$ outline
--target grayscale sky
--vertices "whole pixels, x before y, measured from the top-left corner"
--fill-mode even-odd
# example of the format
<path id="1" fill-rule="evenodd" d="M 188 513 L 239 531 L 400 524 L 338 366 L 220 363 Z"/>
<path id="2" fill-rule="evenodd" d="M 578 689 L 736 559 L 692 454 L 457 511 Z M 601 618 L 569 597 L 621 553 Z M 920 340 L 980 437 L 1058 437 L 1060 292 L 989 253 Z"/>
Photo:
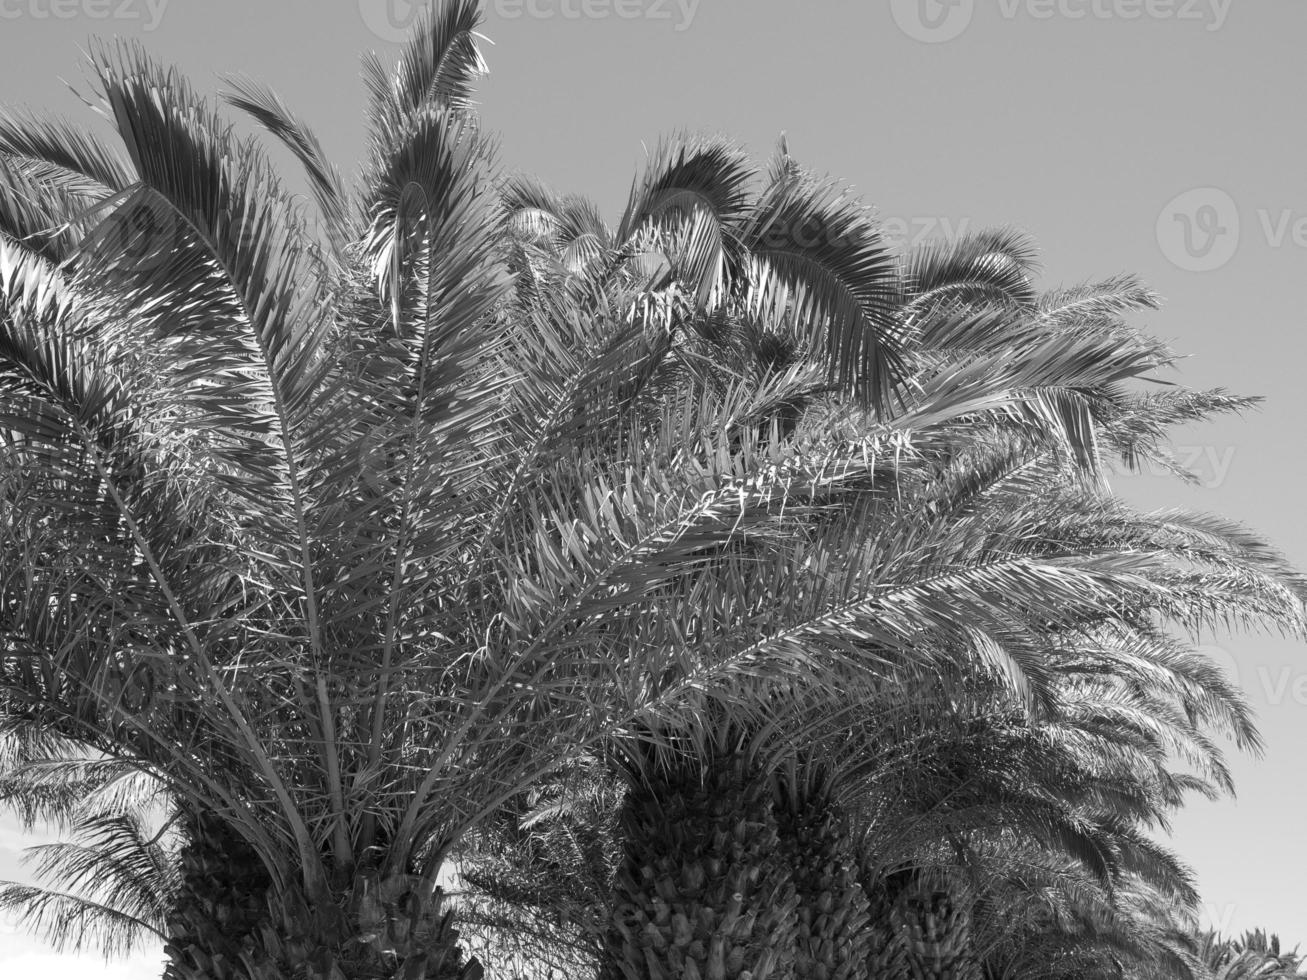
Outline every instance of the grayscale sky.
<path id="1" fill-rule="evenodd" d="M 1301 566 L 1307 566 L 1307 528 L 1299 516 L 1304 485 L 1303 285 L 1307 280 L 1307 187 L 1304 183 L 1307 3 L 1282 0 L 486 0 L 491 74 L 479 90 L 485 126 L 502 134 L 502 162 L 593 198 L 615 219 L 648 144 L 675 128 L 726 132 L 764 159 L 782 130 L 800 162 L 850 181 L 904 242 L 1007 222 L 1033 233 L 1042 244 L 1048 285 L 1137 272 L 1168 301 L 1149 326 L 1191 356 L 1177 380 L 1267 397 L 1260 413 L 1181 434 L 1178 442 L 1204 485 L 1193 490 L 1154 474 L 1114 477 L 1119 492 L 1146 506 L 1183 505 L 1235 517 L 1265 533 Z M 360 158 L 363 94 L 356 57 L 362 49 L 390 47 L 414 11 L 405 0 L 0 0 L 0 99 L 90 117 L 57 79 L 82 80 L 79 46 L 95 34 L 141 38 L 157 55 L 181 65 L 203 89 L 216 89 L 218 73 L 243 72 L 267 81 L 316 128 L 346 171 Z M 1227 931 L 1261 926 L 1307 944 L 1304 758 L 1307 754 L 1307 649 L 1276 637 L 1212 637 L 1208 650 L 1237 675 L 1258 710 L 1268 746 L 1265 759 L 1234 758 L 1238 801 L 1194 802 L 1177 820 L 1172 845 L 1198 869 L 1211 924 Z M 0 934 L 0 974 L 58 980 L 92 966 L 52 955 L 6 926 Z M 24 839 L 11 822 L 0 824 L 0 877 L 14 876 Z M 104 974 L 115 980 L 159 975 L 149 957 Z"/>

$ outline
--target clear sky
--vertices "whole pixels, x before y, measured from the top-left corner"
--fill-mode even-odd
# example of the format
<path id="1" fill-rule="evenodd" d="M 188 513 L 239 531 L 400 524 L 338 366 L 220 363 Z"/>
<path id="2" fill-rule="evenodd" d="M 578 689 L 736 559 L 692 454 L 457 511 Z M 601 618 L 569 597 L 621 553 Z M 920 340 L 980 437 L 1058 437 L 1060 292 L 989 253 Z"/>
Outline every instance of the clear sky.
<path id="1" fill-rule="evenodd" d="M 1299 518 L 1304 481 L 1303 296 L 1307 273 L 1307 132 L 1302 111 L 1307 4 L 1285 0 L 486 0 L 491 75 L 479 91 L 485 126 L 502 134 L 503 162 L 594 198 L 614 218 L 649 144 L 674 129 L 720 131 L 737 137 L 762 158 L 784 129 L 792 153 L 809 167 L 847 178 L 905 238 L 1010 222 L 1042 242 L 1048 285 L 1134 272 L 1168 300 L 1148 326 L 1189 354 L 1179 381 L 1266 396 L 1265 408 L 1249 417 L 1182 433 L 1179 441 L 1205 485 L 1192 490 L 1148 473 L 1115 481 L 1123 495 L 1150 506 L 1184 505 L 1236 517 L 1268 535 L 1301 566 L 1307 566 L 1307 529 Z M 218 73 L 245 72 L 271 84 L 318 129 L 328 149 L 347 171 L 358 160 L 362 133 L 358 52 L 390 45 L 413 12 L 406 0 L 0 0 L 0 101 L 86 114 L 56 79 L 81 80 L 78 46 L 95 33 L 137 37 L 212 90 Z M 1264 760 L 1234 759 L 1239 800 L 1193 804 L 1178 818 L 1173 845 L 1198 869 L 1212 924 L 1230 931 L 1262 926 L 1307 945 L 1307 834 L 1303 833 L 1307 666 L 1302 645 L 1270 637 L 1214 637 L 1209 650 L 1236 672 L 1259 712 L 1268 747 Z M 0 971 L 9 976 L 72 977 L 90 965 L 44 957 L 35 945 L 5 931 L 0 934 Z M 9 825 L 0 831 L 0 877 L 12 874 L 21 837 Z M 137 963 L 110 977 L 157 976 Z"/>

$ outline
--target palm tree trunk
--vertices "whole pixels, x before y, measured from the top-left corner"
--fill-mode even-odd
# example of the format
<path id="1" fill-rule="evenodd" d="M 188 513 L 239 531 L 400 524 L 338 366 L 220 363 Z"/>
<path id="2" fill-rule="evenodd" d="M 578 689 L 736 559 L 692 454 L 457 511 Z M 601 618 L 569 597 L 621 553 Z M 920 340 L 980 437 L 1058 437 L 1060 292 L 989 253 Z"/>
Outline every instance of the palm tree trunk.
<path id="1" fill-rule="evenodd" d="M 625 854 L 616 878 L 606 974 L 626 980 L 788 980 L 794 976 L 793 950 L 797 925 L 796 900 L 790 869 L 780 853 L 769 785 L 736 757 L 711 762 L 704 768 L 691 764 L 672 772 L 657 769 L 631 788 L 624 803 L 621 824 Z"/>
<path id="2" fill-rule="evenodd" d="M 971 943 L 971 909 L 945 887 L 937 887 L 919 881 L 896 900 L 891 916 L 895 932 L 903 937 L 910 977 L 914 980 L 980 980 L 981 974 Z"/>
<path id="3" fill-rule="evenodd" d="M 258 966 L 251 970 L 251 980 L 298 980 L 305 977 L 315 980 L 401 980 L 480 980 L 484 972 L 476 959 L 465 960 L 453 925 L 454 910 L 446 909 L 442 890 L 427 885 L 416 876 L 381 877 L 376 875 L 358 876 L 347 893 L 330 902 L 308 903 L 297 891 L 278 896 L 270 903 L 276 928 L 262 929 Z"/>
<path id="4" fill-rule="evenodd" d="M 182 856 L 183 883 L 176 906 L 168 921 L 171 937 L 165 948 L 168 958 L 164 980 L 389 980 L 478 980 L 482 969 L 475 959 L 465 962 L 453 924 L 453 911 L 444 907 L 444 894 L 410 875 L 383 879 L 375 875 L 360 875 L 343 895 L 312 903 L 296 890 L 277 892 L 261 860 L 248 844 L 219 821 L 207 816 L 189 819 L 189 839 Z"/>
<path id="5" fill-rule="evenodd" d="M 877 980 L 981 980 L 982 972 L 971 941 L 971 910 L 969 904 L 953 893 L 947 882 L 929 878 L 916 871 L 901 871 L 887 877 L 875 868 L 866 854 L 861 854 L 858 875 L 869 904 L 869 935 L 868 976 Z"/>
<path id="6" fill-rule="evenodd" d="M 873 980 L 912 980 L 905 935 L 897 928 L 898 924 L 893 914 L 893 897 L 885 879 L 881 877 L 864 855 L 859 852 L 858 875 L 867 903 L 867 964 L 866 975 Z"/>
<path id="7" fill-rule="evenodd" d="M 867 965 L 867 976 L 876 980 L 915 980 L 908 961 L 908 952 L 904 937 L 895 931 L 894 924 L 887 918 L 882 921 L 872 920 L 868 931 L 869 935 Z"/>
<path id="8" fill-rule="evenodd" d="M 795 972 L 795 980 L 880 980 L 882 974 L 869 972 L 870 937 L 867 899 L 857 878 L 855 854 L 841 813 L 822 798 L 802 800 L 785 793 L 777 803 L 777 818 L 782 850 L 791 865 L 798 903 Z"/>
<path id="9" fill-rule="evenodd" d="M 182 881 L 177 901 L 167 921 L 170 938 L 165 948 L 168 959 L 164 980 L 250 980 L 246 960 L 257 943 L 256 932 L 268 919 L 267 893 L 270 881 L 263 863 L 249 846 L 220 821 L 206 815 L 186 815 L 184 827 L 187 842 L 180 856 Z"/>

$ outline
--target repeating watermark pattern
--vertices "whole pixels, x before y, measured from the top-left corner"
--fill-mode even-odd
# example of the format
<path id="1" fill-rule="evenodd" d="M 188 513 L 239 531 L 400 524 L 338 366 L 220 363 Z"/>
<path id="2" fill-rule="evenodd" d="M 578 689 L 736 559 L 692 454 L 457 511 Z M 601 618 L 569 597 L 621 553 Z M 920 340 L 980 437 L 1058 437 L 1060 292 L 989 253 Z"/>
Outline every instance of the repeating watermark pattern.
<path id="1" fill-rule="evenodd" d="M 139 23 L 143 32 L 151 32 L 158 29 L 171 0 L 0 0 L 0 21 L 31 20 L 35 21 L 54 20 L 68 21 L 82 19 L 120 23 L 131 22 Z"/>
<path id="2" fill-rule="evenodd" d="M 1307 707 L 1307 668 L 1288 663 L 1280 665 L 1241 663 L 1232 651 L 1213 643 L 1196 647 L 1195 652 L 1220 667 L 1229 682 L 1241 690 L 1254 708 L 1273 707 L 1289 704 Z"/>
<path id="3" fill-rule="evenodd" d="M 1197 445 L 1179 445 L 1171 447 L 1172 457 L 1174 464 L 1193 475 L 1203 489 L 1218 489 L 1224 485 L 1230 473 L 1237 451 L 1235 446 Z M 1126 479 L 1143 476 L 1176 480 L 1177 476 L 1173 469 L 1155 460 L 1144 460 L 1136 469 L 1115 458 L 1105 463 L 1104 470 L 1109 479 L 1121 478 Z"/>
<path id="4" fill-rule="evenodd" d="M 900 253 L 932 240 L 952 240 L 967 235 L 971 226 L 970 219 L 936 215 L 882 216 L 877 217 L 875 227 L 883 245 L 892 251 Z M 760 246 L 813 248 L 826 247 L 839 249 L 861 247 L 865 226 L 850 225 L 828 226 L 817 214 L 805 214 L 802 221 L 769 225 L 761 234 Z"/>
<path id="5" fill-rule="evenodd" d="M 858 249 L 866 247 L 873 236 L 879 236 L 881 246 L 897 252 L 917 247 L 928 241 L 950 241 L 959 239 L 971 233 L 972 221 L 971 217 L 934 214 L 890 215 L 858 209 L 857 205 L 847 210 L 841 208 L 829 213 L 804 209 L 784 209 L 780 215 L 774 215 L 757 231 L 759 248 Z M 655 219 L 688 218 L 700 205 L 698 199 L 682 189 L 656 193 L 645 207 L 644 216 Z M 863 220 L 870 213 L 873 220 Z"/>
<path id="6" fill-rule="evenodd" d="M 1242 688 L 1242 678 L 1239 664 L 1237 660 L 1229 650 L 1222 646 L 1214 644 L 1203 644 L 1194 648 L 1194 653 L 1210 662 L 1221 670 L 1227 681 L 1236 688 Z"/>
<path id="7" fill-rule="evenodd" d="M 525 18 L 544 20 L 558 19 L 571 20 L 600 20 L 609 19 L 661 21 L 670 23 L 674 31 L 682 32 L 690 28 L 696 16 L 701 0 L 491 0 L 490 7 L 501 19 L 514 20 Z"/>
<path id="8" fill-rule="evenodd" d="M 1183 192 L 1168 202 L 1156 220 L 1156 237 L 1163 254 L 1172 264 L 1185 271 L 1204 272 L 1221 268 L 1231 260 L 1238 248 L 1241 230 L 1239 209 L 1234 200 L 1227 192 L 1215 187 L 1200 187 Z"/>
<path id="9" fill-rule="evenodd" d="M 411 0 L 359 0 L 358 7 L 362 21 L 370 32 L 386 43 L 398 43 L 404 41 L 410 29 L 427 7 L 427 3 Z"/>
<path id="10" fill-rule="evenodd" d="M 1228 936 L 1233 933 L 1233 923 L 1238 907 L 1232 903 L 1224 903 L 1204 902 L 1203 907 L 1206 926 L 1222 935 Z"/>
<path id="11" fill-rule="evenodd" d="M 955 241 L 970 233 L 972 223 L 970 217 L 956 217 L 935 215 L 903 216 L 882 216 L 879 220 L 882 237 L 890 247 L 898 251 L 906 251 L 920 246 L 928 241 Z"/>
<path id="12" fill-rule="evenodd" d="M 891 0 L 891 13 L 900 30 L 909 37 L 924 43 L 943 43 L 957 38 L 969 27 L 974 15 L 975 0 Z"/>
<path id="13" fill-rule="evenodd" d="M 1234 0 L 997 0 L 995 6 L 1000 17 L 1009 21 L 1021 18 L 1039 21 L 1064 20 L 1136 21 L 1143 20 L 1184 22 L 1202 25 L 1206 31 L 1220 30 L 1226 22 Z M 975 0 L 891 0 L 891 13 L 900 30 L 910 38 L 925 43 L 944 43 L 961 36 L 972 23 L 976 9 Z"/>
<path id="14" fill-rule="evenodd" d="M 650 21 L 669 24 L 676 33 L 688 30 L 695 18 L 702 0 L 489 0 L 486 8 L 501 20 L 556 20 L 567 21 L 600 20 Z M 412 26 L 430 4 L 424 0 L 359 0 L 359 9 L 363 22 L 373 34 L 389 44 L 404 41 Z"/>
<path id="15" fill-rule="evenodd" d="M 1252 238 L 1273 249 L 1289 247 L 1307 250 L 1307 213 L 1289 208 L 1274 209 L 1262 207 L 1253 209 L 1254 222 L 1244 220 L 1246 213 L 1229 193 L 1214 187 L 1201 187 L 1183 192 L 1170 200 L 1159 213 L 1156 226 L 1157 240 L 1163 254 L 1172 264 L 1185 271 L 1206 272 L 1222 268 L 1235 256 L 1241 245 Z"/>
<path id="16" fill-rule="evenodd" d="M 257 215 L 239 215 L 223 209 L 213 220 L 213 242 L 199 243 L 192 223 L 168 208 L 144 201 L 122 207 L 99 224 L 83 244 L 87 252 L 96 256 L 100 268 L 122 274 L 146 276 L 180 260 L 197 249 L 208 250 L 215 241 L 224 251 L 243 252 L 259 247 L 265 229 Z M 878 234 L 881 247 L 897 255 L 927 243 L 956 241 L 971 233 L 973 224 L 971 217 L 933 214 L 899 215 L 876 215 L 871 223 L 841 214 L 829 219 L 820 214 L 801 210 L 790 220 L 774 220 L 759 231 L 759 247 L 849 250 L 867 248 Z M 649 217 L 686 215 L 690 206 L 683 192 L 670 192 L 648 205 Z M 1224 479 L 1224 469 L 1216 477 Z"/>
<path id="17" fill-rule="evenodd" d="M 139 201 L 123 206 L 99 223 L 81 245 L 86 253 L 95 256 L 99 268 L 123 275 L 147 276 L 181 260 L 186 253 L 211 247 L 200 243 L 192 226 L 183 216 L 157 202 Z M 248 252 L 259 245 L 267 230 L 257 214 L 245 216 L 224 209 L 216 215 L 212 225 L 213 241 L 228 253 Z"/>

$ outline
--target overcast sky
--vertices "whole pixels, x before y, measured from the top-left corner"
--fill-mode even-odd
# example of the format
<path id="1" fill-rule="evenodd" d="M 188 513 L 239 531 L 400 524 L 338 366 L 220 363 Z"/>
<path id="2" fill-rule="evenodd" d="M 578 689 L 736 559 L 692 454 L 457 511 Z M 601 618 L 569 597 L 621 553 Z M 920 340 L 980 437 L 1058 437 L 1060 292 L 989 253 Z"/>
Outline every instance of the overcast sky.
<path id="1" fill-rule="evenodd" d="M 487 0 L 490 75 L 479 92 L 485 126 L 502 134 L 502 162 L 596 199 L 613 219 L 649 144 L 673 129 L 733 134 L 763 159 L 784 129 L 792 153 L 808 167 L 848 179 L 904 240 L 1010 223 L 1032 232 L 1042 244 L 1048 286 L 1136 272 L 1167 298 L 1148 326 L 1191 356 L 1176 381 L 1267 396 L 1262 412 L 1182 434 L 1178 442 L 1205 485 L 1191 490 L 1154 474 L 1118 478 L 1120 492 L 1148 506 L 1185 505 L 1240 519 L 1269 536 L 1300 566 L 1307 565 L 1307 533 L 1299 516 L 1304 485 L 1303 285 L 1307 280 L 1303 42 L 1307 37 L 1307 3 L 1241 0 L 526 0 Z M 317 127 L 328 149 L 347 171 L 360 159 L 363 93 L 356 66 L 361 49 L 390 47 L 413 14 L 407 0 L 0 0 L 0 99 L 88 117 L 57 79 L 81 80 L 79 48 L 91 34 L 138 37 L 212 91 L 220 73 L 243 72 L 268 82 Z M 1236 673 L 1258 710 L 1269 747 L 1265 759 L 1235 758 L 1238 801 L 1195 802 L 1178 818 L 1173 845 L 1198 871 L 1212 924 L 1228 931 L 1263 926 L 1293 944 L 1307 939 L 1307 836 L 1302 831 L 1304 738 L 1307 734 L 1307 673 L 1301 644 L 1264 637 L 1213 637 L 1208 650 Z M 54 957 L 8 930 L 0 934 L 0 972 L 13 977 L 73 978 L 89 965 Z M 0 877 L 13 874 L 22 840 L 10 823 L 0 830 Z M 115 967 L 114 980 L 158 975 L 146 962 Z"/>

